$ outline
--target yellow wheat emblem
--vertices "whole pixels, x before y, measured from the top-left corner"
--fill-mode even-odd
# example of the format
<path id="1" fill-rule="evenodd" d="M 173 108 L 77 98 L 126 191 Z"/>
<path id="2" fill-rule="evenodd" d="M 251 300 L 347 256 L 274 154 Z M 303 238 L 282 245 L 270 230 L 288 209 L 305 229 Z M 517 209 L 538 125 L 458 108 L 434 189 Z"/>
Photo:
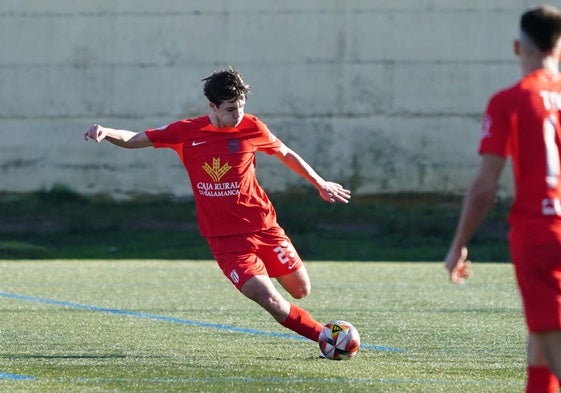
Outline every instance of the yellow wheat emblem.
<path id="1" fill-rule="evenodd" d="M 222 177 L 231 169 L 231 166 L 227 163 L 221 166 L 220 163 L 220 158 L 213 158 L 212 167 L 206 162 L 203 166 L 203 168 L 207 173 L 215 182 L 219 182 Z"/>

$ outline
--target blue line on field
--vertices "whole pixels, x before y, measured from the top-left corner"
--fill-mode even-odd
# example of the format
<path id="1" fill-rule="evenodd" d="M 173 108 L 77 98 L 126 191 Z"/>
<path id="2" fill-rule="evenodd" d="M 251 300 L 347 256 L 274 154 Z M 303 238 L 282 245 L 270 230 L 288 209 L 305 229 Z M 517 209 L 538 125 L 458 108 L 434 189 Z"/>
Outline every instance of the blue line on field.
<path id="1" fill-rule="evenodd" d="M 0 380 L 34 380 L 35 378 L 36 377 L 26 375 L 14 374 L 2 372 L 0 372 Z"/>
<path id="2" fill-rule="evenodd" d="M 272 332 L 221 324 L 182 319 L 178 318 L 125 310 L 95 306 L 32 296 L 2 292 L 0 292 L 0 297 L 59 306 L 69 308 L 95 312 L 100 312 L 112 314 L 173 323 L 227 331 L 247 334 L 268 336 L 298 340 L 303 341 L 309 341 L 308 339 L 298 335 L 287 333 Z M 360 344 L 361 349 L 369 349 L 378 351 L 399 352 L 405 351 L 399 348 L 380 346 L 363 343 Z"/>

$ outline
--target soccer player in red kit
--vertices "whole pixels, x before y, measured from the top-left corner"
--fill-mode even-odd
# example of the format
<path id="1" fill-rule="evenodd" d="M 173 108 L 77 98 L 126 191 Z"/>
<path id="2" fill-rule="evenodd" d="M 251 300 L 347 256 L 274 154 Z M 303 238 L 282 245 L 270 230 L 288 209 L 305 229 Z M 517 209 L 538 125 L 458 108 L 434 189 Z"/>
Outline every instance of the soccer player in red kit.
<path id="1" fill-rule="evenodd" d="M 258 303 L 282 325 L 316 342 L 323 325 L 311 317 L 309 313 L 284 298 L 273 284 L 271 278 L 275 278 L 290 295 L 297 299 L 307 296 L 311 288 L 309 276 L 291 241 L 277 222 L 275 210 L 266 194 L 257 181 L 255 155 L 258 151 L 274 156 L 317 188 L 321 197 L 326 201 L 348 203 L 351 192 L 337 183 L 326 181 L 296 153 L 284 144 L 255 115 L 243 113 L 250 87 L 236 70 L 230 68 L 214 73 L 204 80 L 204 92 L 209 102 L 210 115 L 177 121 L 157 129 L 151 129 L 138 133 L 126 130 L 117 130 L 96 125 L 91 126 L 83 137 L 98 142 L 104 139 L 118 146 L 129 148 L 155 147 L 173 149 L 178 155 L 188 173 L 196 204 L 199 227 L 223 273 L 244 295 Z"/>
<path id="2" fill-rule="evenodd" d="M 479 151 L 482 156 L 479 170 L 466 195 L 456 231 L 445 261 L 452 282 L 461 283 L 471 275 L 470 262 L 467 258 L 467 244 L 494 201 L 499 178 L 508 156 L 511 157 L 514 176 L 515 194 L 508 218 L 510 227 L 509 240 L 510 253 L 521 295 L 528 333 L 526 392 L 557 392 L 561 375 L 561 195 L 560 160 L 561 126 L 559 117 L 561 106 L 561 75 L 559 71 L 559 62 L 561 54 L 561 11 L 551 6 L 541 6 L 525 12 L 520 19 L 520 35 L 514 44 L 514 50 L 519 59 L 523 77 L 517 84 L 494 95 L 490 100 L 484 117 Z"/>

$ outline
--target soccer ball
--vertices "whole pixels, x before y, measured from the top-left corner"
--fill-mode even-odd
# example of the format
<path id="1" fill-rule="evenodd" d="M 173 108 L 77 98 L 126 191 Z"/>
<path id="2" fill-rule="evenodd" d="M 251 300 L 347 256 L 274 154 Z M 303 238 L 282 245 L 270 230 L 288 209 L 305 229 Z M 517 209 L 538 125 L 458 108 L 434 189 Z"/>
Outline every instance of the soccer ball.
<path id="1" fill-rule="evenodd" d="M 348 360 L 352 358 L 357 354 L 360 344 L 360 337 L 356 328 L 351 324 L 345 321 L 337 320 L 328 323 L 324 326 L 319 336 L 318 342 L 322 354 L 327 358 L 333 360 Z"/>

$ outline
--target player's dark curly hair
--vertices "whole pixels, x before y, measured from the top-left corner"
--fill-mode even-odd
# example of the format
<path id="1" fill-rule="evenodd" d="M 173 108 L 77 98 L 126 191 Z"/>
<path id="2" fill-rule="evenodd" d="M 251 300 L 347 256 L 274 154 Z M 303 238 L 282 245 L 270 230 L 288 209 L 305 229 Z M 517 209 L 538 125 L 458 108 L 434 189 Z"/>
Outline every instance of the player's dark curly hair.
<path id="1" fill-rule="evenodd" d="M 245 83 L 240 73 L 231 67 L 229 67 L 223 70 L 214 72 L 212 75 L 201 80 L 204 82 L 204 93 L 208 100 L 218 106 L 225 101 L 230 101 L 242 97 L 247 97 L 250 93 L 250 84 Z"/>
<path id="2" fill-rule="evenodd" d="M 541 52 L 549 52 L 554 49 L 561 35 L 561 11 L 555 7 L 547 5 L 542 5 L 525 12 L 520 19 L 520 28 L 532 41 L 538 48 Z"/>

